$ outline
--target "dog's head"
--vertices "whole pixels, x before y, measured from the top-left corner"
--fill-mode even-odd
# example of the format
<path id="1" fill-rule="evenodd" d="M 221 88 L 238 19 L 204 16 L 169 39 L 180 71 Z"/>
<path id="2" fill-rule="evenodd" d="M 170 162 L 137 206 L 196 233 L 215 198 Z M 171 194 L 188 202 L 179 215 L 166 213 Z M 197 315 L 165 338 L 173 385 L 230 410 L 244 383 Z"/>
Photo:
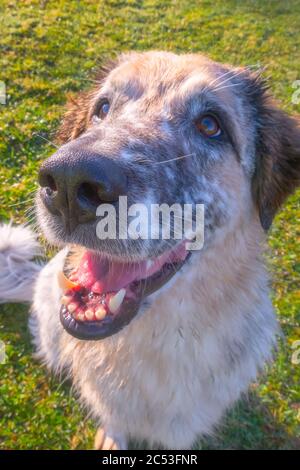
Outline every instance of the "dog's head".
<path id="1" fill-rule="evenodd" d="M 197 205 L 204 205 L 204 249 L 213 244 L 215 239 L 243 224 L 251 223 L 259 218 L 263 229 L 268 229 L 276 212 L 286 198 L 300 182 L 300 133 L 299 122 L 278 109 L 271 99 L 261 78 L 245 69 L 218 64 L 200 55 L 179 55 L 161 52 L 124 54 L 98 78 L 93 89 L 83 93 L 70 103 L 59 136 L 63 146 L 42 165 L 40 172 L 40 190 L 37 201 L 40 224 L 51 243 L 71 245 L 70 251 L 77 252 L 76 268 L 60 276 L 66 291 L 61 312 L 62 323 L 72 335 L 85 339 L 102 338 L 118 331 L 134 317 L 145 297 L 159 289 L 178 271 L 188 258 L 185 234 L 179 239 L 177 222 L 185 217 L 170 210 L 169 226 L 173 235 L 167 239 L 162 234 L 165 222 L 160 217 L 154 231 L 148 218 L 154 205 L 189 205 L 197 212 Z M 134 221 L 137 236 L 130 236 L 130 208 L 126 220 L 122 203 L 126 195 L 126 210 L 139 203 L 139 229 Z M 108 237 L 99 236 L 99 215 L 108 212 L 108 205 L 113 209 L 106 221 Z M 109 225 L 117 222 L 117 231 Z"/>

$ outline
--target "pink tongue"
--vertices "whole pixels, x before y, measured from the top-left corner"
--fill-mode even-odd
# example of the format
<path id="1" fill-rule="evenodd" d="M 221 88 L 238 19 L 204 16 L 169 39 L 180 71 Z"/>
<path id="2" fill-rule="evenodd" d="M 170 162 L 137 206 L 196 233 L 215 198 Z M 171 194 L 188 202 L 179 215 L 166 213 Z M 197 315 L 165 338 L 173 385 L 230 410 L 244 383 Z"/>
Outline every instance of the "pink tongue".
<path id="1" fill-rule="evenodd" d="M 147 261 L 134 262 L 110 261 L 107 257 L 97 255 L 91 251 L 86 251 L 82 258 L 77 271 L 77 276 L 80 284 L 86 288 L 100 294 L 106 292 L 117 291 L 134 281 L 142 279 L 150 276 L 161 269 L 163 265 L 167 262 L 171 263 L 183 260 L 187 256 L 187 252 L 185 248 L 185 243 L 181 243 L 175 250 L 165 253 L 154 260 L 150 267 Z"/>

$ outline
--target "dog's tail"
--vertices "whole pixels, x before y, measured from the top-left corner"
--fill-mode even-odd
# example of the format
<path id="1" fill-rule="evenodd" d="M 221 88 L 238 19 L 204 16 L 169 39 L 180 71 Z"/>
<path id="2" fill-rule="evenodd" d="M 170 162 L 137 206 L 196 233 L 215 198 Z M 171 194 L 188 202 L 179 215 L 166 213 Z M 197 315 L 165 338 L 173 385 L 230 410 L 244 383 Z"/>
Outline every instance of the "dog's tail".
<path id="1" fill-rule="evenodd" d="M 41 256 L 42 252 L 41 248 L 34 234 L 29 228 L 22 226 L 13 226 L 11 224 L 0 224 L 0 303 L 11 302 L 29 302 L 32 300 L 34 283 L 40 270 L 44 265 L 33 258 Z"/>

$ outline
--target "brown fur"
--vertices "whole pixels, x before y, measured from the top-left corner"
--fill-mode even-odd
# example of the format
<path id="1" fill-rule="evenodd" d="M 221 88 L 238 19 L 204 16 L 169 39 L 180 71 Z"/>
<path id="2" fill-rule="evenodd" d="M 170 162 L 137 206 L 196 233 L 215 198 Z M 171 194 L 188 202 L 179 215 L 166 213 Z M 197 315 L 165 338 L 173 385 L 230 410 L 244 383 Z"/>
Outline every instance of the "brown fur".
<path id="1" fill-rule="evenodd" d="M 90 104 L 91 92 L 89 91 L 79 93 L 76 98 L 70 97 L 67 105 L 66 110 L 62 124 L 57 135 L 57 139 L 59 143 L 63 144 L 78 137 L 79 135 L 83 133 L 87 126 L 87 120 L 88 112 Z"/>
<path id="2" fill-rule="evenodd" d="M 80 92 L 76 96 L 72 95 L 69 96 L 62 122 L 56 136 L 56 138 L 59 144 L 63 144 L 76 138 L 84 132 L 88 124 L 91 102 L 94 96 L 97 92 L 107 74 L 117 65 L 118 61 L 111 60 L 98 70 L 94 82 L 97 84 L 90 89 Z"/>
<path id="3" fill-rule="evenodd" d="M 269 228 L 277 211 L 286 198 L 300 185 L 300 121 L 299 117 L 291 117 L 276 107 L 274 102 L 268 96 L 261 110 L 260 123 L 261 121 L 260 135 L 256 171 L 253 181 L 253 185 L 254 197 L 257 203 L 262 225 L 265 229 Z"/>

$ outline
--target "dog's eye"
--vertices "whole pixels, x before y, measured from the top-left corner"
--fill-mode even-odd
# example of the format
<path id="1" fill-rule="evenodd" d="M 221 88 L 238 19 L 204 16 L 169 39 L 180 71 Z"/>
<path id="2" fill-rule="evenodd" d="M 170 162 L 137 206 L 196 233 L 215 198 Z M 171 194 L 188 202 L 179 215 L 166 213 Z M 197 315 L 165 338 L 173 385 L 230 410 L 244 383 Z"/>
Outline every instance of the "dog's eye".
<path id="1" fill-rule="evenodd" d="M 195 123 L 197 128 L 204 136 L 213 138 L 219 136 L 223 133 L 222 132 L 221 128 L 217 120 L 214 116 L 210 115 L 205 115 L 200 118 Z"/>
<path id="2" fill-rule="evenodd" d="M 94 116 L 99 119 L 103 120 L 107 115 L 110 109 L 110 105 L 108 100 L 103 100 L 96 111 Z"/>

